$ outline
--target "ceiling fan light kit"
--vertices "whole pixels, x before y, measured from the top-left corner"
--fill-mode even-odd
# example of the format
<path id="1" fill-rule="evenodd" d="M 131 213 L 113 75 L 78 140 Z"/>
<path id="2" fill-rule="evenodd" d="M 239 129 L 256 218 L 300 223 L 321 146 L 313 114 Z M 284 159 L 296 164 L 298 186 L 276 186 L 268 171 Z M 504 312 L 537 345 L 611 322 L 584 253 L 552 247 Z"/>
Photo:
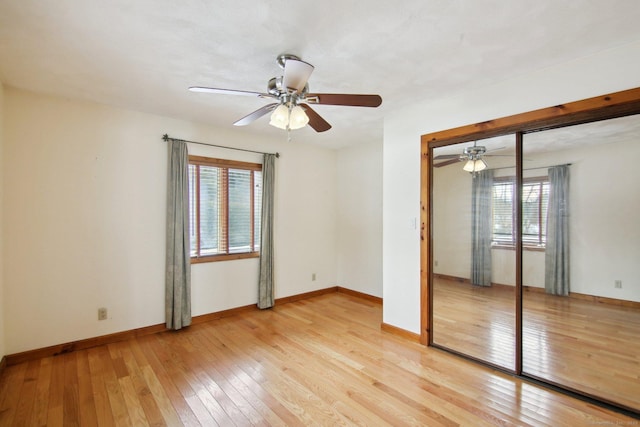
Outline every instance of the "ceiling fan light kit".
<path id="1" fill-rule="evenodd" d="M 309 118 L 306 114 L 303 108 L 298 105 L 291 107 L 291 105 L 281 104 L 272 112 L 269 124 L 280 129 L 287 130 L 294 130 L 299 129 L 308 124 Z"/>
<path id="2" fill-rule="evenodd" d="M 481 171 L 487 168 L 487 164 L 481 159 L 477 159 L 473 160 L 468 160 L 463 168 L 463 170 L 464 170 L 473 174 Z"/>
<path id="3" fill-rule="evenodd" d="M 378 107 L 382 102 L 382 98 L 378 95 L 309 93 L 308 80 L 314 69 L 312 65 L 291 54 L 282 54 L 277 57 L 277 63 L 283 70 L 283 75 L 272 78 L 268 81 L 266 93 L 238 90 L 194 86 L 189 88 L 190 91 L 197 92 L 251 96 L 274 100 L 274 102 L 263 107 L 236 121 L 233 125 L 244 126 L 271 112 L 269 124 L 280 129 L 289 131 L 305 127 L 307 124 L 317 132 L 325 132 L 332 126 L 307 104 L 373 107 Z"/>

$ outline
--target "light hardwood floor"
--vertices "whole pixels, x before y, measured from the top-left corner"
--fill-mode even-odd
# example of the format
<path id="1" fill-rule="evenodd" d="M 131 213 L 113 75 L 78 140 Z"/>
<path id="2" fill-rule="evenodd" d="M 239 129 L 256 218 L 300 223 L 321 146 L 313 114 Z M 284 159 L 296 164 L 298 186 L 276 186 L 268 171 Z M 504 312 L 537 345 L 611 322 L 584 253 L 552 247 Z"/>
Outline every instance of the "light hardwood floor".
<path id="1" fill-rule="evenodd" d="M 554 296 L 536 292 L 523 292 L 523 372 L 640 411 L 640 310 L 634 307 L 613 305 L 580 299 Z M 450 280 L 436 279 L 434 291 L 434 341 L 442 345 L 507 368 L 514 369 L 515 345 L 515 289 L 507 287 L 478 287 Z"/>
<path id="2" fill-rule="evenodd" d="M 0 379 L 0 425 L 206 425 L 360 425 L 493 426 L 498 425 L 565 426 L 638 424 L 636 420 L 534 385 L 454 356 L 381 331 L 381 304 L 341 293 L 333 293 L 279 306 L 271 310 L 251 312 L 194 326 L 182 331 L 162 333 L 7 367 Z"/>

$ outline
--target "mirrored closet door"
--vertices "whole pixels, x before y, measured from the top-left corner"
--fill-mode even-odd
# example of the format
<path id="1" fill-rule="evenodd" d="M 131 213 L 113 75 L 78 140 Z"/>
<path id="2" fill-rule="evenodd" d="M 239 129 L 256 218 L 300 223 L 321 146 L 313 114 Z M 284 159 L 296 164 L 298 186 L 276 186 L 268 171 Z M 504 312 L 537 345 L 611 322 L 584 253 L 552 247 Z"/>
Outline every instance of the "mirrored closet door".
<path id="1" fill-rule="evenodd" d="M 640 88 L 610 94 L 434 133 L 422 135 L 422 293 L 421 339 L 426 343 L 491 366 L 597 401 L 640 416 L 640 171 Z"/>
<path id="2" fill-rule="evenodd" d="M 516 282 L 514 206 L 515 134 L 440 147 L 433 149 L 432 186 L 432 268 L 432 344 L 442 347 L 508 370 L 515 370 L 515 288 Z"/>
<path id="3" fill-rule="evenodd" d="M 640 116 L 635 115 L 527 134 L 523 135 L 524 179 L 522 192 L 523 288 L 523 374 L 540 379 L 629 408 L 640 410 L 640 223 L 640 169 L 637 164 L 640 154 Z"/>

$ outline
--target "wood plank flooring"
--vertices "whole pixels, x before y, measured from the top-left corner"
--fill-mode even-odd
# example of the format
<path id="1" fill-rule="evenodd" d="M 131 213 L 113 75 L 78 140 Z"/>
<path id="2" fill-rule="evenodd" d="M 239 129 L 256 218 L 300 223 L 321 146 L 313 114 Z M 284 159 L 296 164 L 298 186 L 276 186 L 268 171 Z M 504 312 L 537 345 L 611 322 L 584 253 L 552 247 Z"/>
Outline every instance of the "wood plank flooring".
<path id="1" fill-rule="evenodd" d="M 156 334 L 7 367 L 0 378 L 0 426 L 35 425 L 209 426 L 258 425 L 293 426 L 299 425 L 436 426 L 493 426 L 497 425 L 566 426 L 635 424 L 636 420 L 491 370 L 441 351 L 380 331 L 381 305 L 340 292 L 278 306 L 272 310 L 251 312 L 194 326 L 182 331 Z"/>
<path id="2" fill-rule="evenodd" d="M 434 280 L 433 307 L 434 324 L 432 329 L 433 341 L 443 346 L 508 369 L 515 370 L 515 289 L 510 287 L 483 287 L 473 286 L 468 283 L 445 279 Z"/>
<path id="3" fill-rule="evenodd" d="M 523 372 L 640 411 L 640 310 L 636 307 L 610 305 L 588 300 L 554 296 L 536 292 L 525 292 L 523 296 Z M 510 369 L 514 369 L 515 345 L 515 289 L 507 287 L 477 287 L 451 280 L 436 279 L 434 291 L 434 342 Z"/>

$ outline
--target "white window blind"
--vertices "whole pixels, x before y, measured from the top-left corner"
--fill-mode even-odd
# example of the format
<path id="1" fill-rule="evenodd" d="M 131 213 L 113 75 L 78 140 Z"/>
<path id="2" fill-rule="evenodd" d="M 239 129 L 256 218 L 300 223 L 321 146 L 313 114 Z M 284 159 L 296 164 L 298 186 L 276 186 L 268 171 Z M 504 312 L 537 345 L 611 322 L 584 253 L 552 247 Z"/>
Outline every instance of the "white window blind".
<path id="1" fill-rule="evenodd" d="M 524 183 L 522 194 L 522 216 L 523 214 L 522 234 L 523 242 L 530 243 L 536 245 L 544 245 L 546 242 L 546 222 L 549 193 L 549 181 L 539 182 Z"/>
<path id="2" fill-rule="evenodd" d="M 254 171 L 254 181 L 253 185 L 254 191 L 254 239 L 255 251 L 260 251 L 261 221 L 262 195 L 262 171 Z"/>
<path id="3" fill-rule="evenodd" d="M 493 222 L 493 241 L 500 244 L 514 244 L 515 241 L 513 233 L 514 227 L 514 211 L 513 207 L 514 193 L 514 185 L 513 181 L 499 181 L 493 183 L 493 198 L 492 202 Z"/>
<path id="4" fill-rule="evenodd" d="M 251 168 L 216 166 L 205 164 L 206 160 L 201 159 L 189 165 L 189 190 L 191 253 L 192 258 L 210 257 L 221 255 L 252 253 L 258 251 L 261 203 L 261 171 L 255 169 L 261 165 L 255 165 Z M 233 164 L 234 162 L 211 159 L 211 163 Z"/>
<path id="5" fill-rule="evenodd" d="M 549 183 L 547 178 L 527 179 L 522 185 L 522 236 L 523 244 L 531 246 L 543 246 L 546 242 L 546 221 L 549 192 Z M 514 245 L 516 240 L 514 233 L 516 229 L 515 218 L 515 180 L 510 179 L 494 181 L 492 198 L 493 242 L 500 245 Z"/>
<path id="6" fill-rule="evenodd" d="M 252 245 L 252 226 L 251 185 L 251 171 L 233 169 L 229 169 L 229 253 L 247 252 L 251 251 Z"/>

